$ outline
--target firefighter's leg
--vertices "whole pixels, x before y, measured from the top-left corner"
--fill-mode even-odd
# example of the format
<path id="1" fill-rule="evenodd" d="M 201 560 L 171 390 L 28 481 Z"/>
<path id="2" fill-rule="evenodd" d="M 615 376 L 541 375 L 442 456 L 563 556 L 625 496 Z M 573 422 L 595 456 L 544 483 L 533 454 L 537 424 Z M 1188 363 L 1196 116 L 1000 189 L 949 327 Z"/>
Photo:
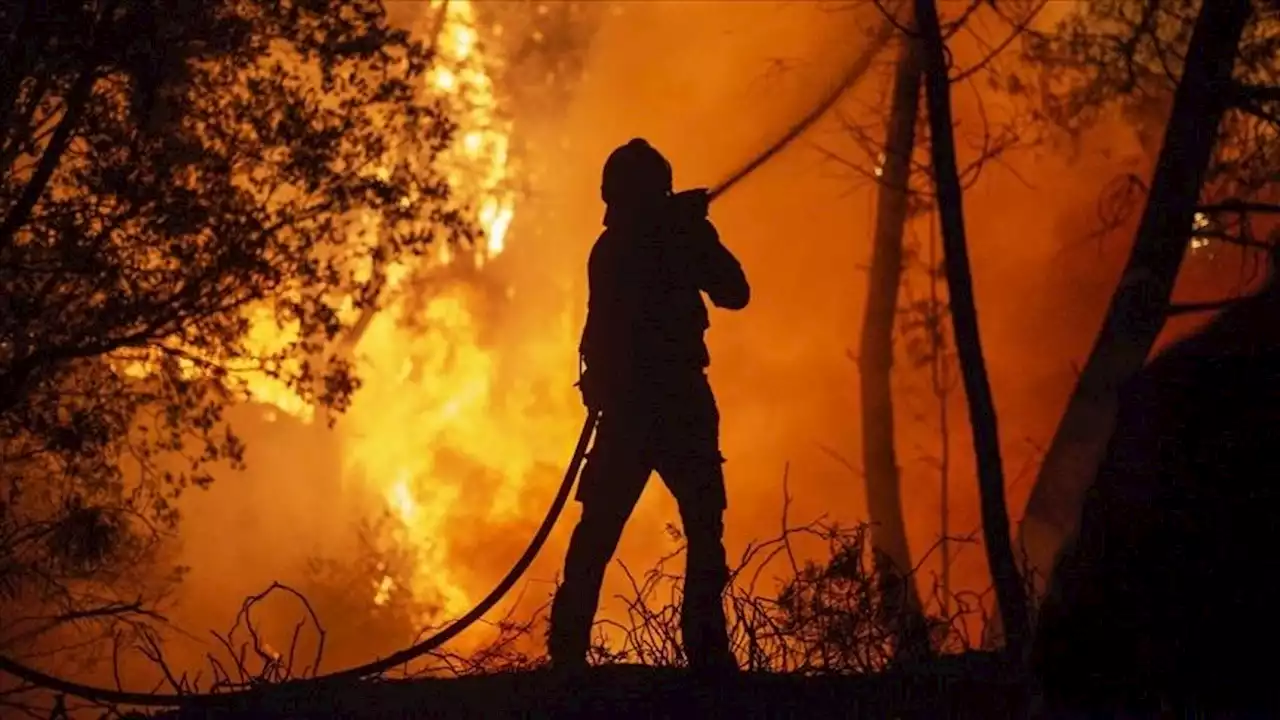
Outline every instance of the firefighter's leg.
<path id="1" fill-rule="evenodd" d="M 596 443 L 584 469 L 577 497 L 582 507 L 582 515 L 571 536 L 566 557 L 563 581 L 556 593 L 551 610 L 548 648 L 553 664 L 559 666 L 573 666 L 585 663 L 593 621 L 606 568 L 615 551 L 626 522 L 639 498 L 651 469 L 641 461 L 639 453 L 627 449 L 633 444 L 616 437 L 611 427 L 603 422 Z"/>
<path id="2" fill-rule="evenodd" d="M 728 641 L 723 594 L 729 579 L 723 542 L 724 514 L 727 505 L 723 469 L 718 443 L 718 412 L 705 380 L 693 387 L 686 402 L 669 414 L 661 435 L 662 448 L 657 469 L 678 503 L 687 546 L 687 561 L 682 623 L 685 650 L 691 665 L 698 667 L 723 668 L 735 665 Z"/>
<path id="3" fill-rule="evenodd" d="M 723 517 L 725 509 L 722 468 L 718 459 L 712 461 L 684 463 L 668 468 L 664 478 L 677 500 L 687 547 L 686 573 L 681 622 L 685 651 L 691 665 L 697 667 L 723 667 L 734 664 L 730 650 L 723 603 L 723 594 L 729 578 L 723 541 Z"/>

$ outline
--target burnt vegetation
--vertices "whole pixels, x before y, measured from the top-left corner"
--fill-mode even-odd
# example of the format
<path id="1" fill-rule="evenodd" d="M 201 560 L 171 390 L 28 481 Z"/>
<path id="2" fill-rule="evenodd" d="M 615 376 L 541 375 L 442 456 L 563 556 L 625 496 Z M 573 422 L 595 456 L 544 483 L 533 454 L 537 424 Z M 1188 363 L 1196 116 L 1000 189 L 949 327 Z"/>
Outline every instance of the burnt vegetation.
<path id="1" fill-rule="evenodd" d="M 403 590 L 411 561 L 368 543 L 352 561 L 316 560 L 298 588 L 275 584 L 246 601 L 201 668 L 178 668 L 167 658 L 165 608 L 185 571 L 173 562 L 180 494 L 243 467 L 244 443 L 225 418 L 254 381 L 273 380 L 336 417 L 360 386 L 343 341 L 378 307 L 389 264 L 438 244 L 477 240 L 436 162 L 455 138 L 445 106 L 423 91 L 433 45 L 392 26 L 381 1 L 242 0 L 63 0 L 0 3 L 0 650 L 0 714 L 118 716 L 141 704 L 177 706 L 166 717 L 572 712 L 649 715 L 679 708 L 734 715 L 1021 716 L 1034 710 L 1254 706 L 1270 680 L 1243 648 L 1276 644 L 1266 621 L 1280 594 L 1264 552 L 1273 523 L 1279 353 L 1275 242 L 1280 238 L 1280 7 L 1268 0 L 1103 0 L 1069 14 L 1052 29 L 1032 29 L 1043 2 L 876 2 L 897 61 L 879 126 L 845 125 L 866 157 L 830 157 L 880 186 L 871 285 L 861 359 L 869 524 L 791 523 L 785 491 L 779 536 L 749 545 L 736 563 L 725 600 L 740 676 L 693 678 L 678 642 L 683 537 L 671 528 L 672 553 L 644 572 L 625 567 L 624 616 L 598 622 L 589 676 L 566 679 L 544 671 L 544 611 L 531 584 L 505 617 L 481 623 L 490 641 L 465 654 L 437 647 L 395 671 L 357 680 L 325 681 L 335 637 L 388 637 L 384 655 L 440 629 L 441 608 Z M 1099 186 L 1126 193 L 1092 230 L 1133 234 L 1129 260 L 1044 460 L 1021 525 L 1011 529 L 994 405 L 986 375 L 966 249 L 964 194 L 984 166 L 1026 144 L 1072 145 L 1096 123 L 1119 116 L 1154 146 L 1151 175 Z M 890 379 L 904 356 L 910 371 L 926 371 L 940 410 L 940 482 L 973 477 L 981 490 L 982 526 L 959 538 L 944 534 L 925 554 L 906 549 Z M 528 95 L 546 67 L 570 77 L 582 73 L 584 28 L 600 22 L 598 6 L 571 3 L 526 18 L 548 41 L 519 49 L 506 77 Z M 1182 302 L 1173 293 L 1189 249 L 1208 246 L 1264 270 L 1241 279 L 1238 296 Z M 1022 113 L 1007 127 L 986 126 L 974 152 L 960 147 L 950 116 L 953 90 L 993 93 Z M 973 476 L 950 465 L 946 398 L 963 385 L 977 452 Z M 951 591 L 949 556 L 968 543 L 985 549 L 994 583 L 988 594 Z M 119 676 L 124 653 L 140 656 L 171 700 L 143 703 Z M 961 67 L 949 46 L 980 18 L 1002 28 L 978 59 Z M 1209 322 L 1151 357 L 1170 317 L 1212 314 Z M 250 311 L 275 320 L 288 340 L 266 348 L 250 337 Z M 939 238 L 911 245 L 903 232 L 912 218 L 937 212 Z M 110 680 L 116 695 L 25 669 Z M 353 226 L 377 226 L 377 242 L 352 243 Z M 939 578 L 918 570 L 932 553 L 944 555 Z M 376 601 L 367 589 L 375 577 L 392 580 Z"/>

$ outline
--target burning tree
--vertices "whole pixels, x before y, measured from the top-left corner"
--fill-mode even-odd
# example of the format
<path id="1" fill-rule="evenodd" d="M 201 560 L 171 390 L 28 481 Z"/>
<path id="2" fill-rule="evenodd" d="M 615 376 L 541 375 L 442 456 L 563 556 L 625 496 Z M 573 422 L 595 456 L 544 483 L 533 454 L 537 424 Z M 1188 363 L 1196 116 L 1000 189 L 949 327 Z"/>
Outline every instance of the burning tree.
<path id="1" fill-rule="evenodd" d="M 380 0 L 353 0 L 337 11 L 328 3 L 206 0 L 66 0 L 50 3 L 5 3 L 0 12 L 0 298 L 0 618 L 44 617 L 47 626 L 83 612 L 140 609 L 143 582 L 123 583 L 115 573 L 145 574 L 144 549 L 178 522 L 173 501 L 185 488 L 207 486 L 215 468 L 241 465 L 243 444 L 222 419 L 224 409 L 243 397 L 291 397 L 340 413 L 359 384 L 351 366 L 331 345 L 376 298 L 392 260 L 422 253 L 432 242 L 475 237 L 451 198 L 437 159 L 450 143 L 453 126 L 428 84 L 432 49 L 389 24 Z"/>

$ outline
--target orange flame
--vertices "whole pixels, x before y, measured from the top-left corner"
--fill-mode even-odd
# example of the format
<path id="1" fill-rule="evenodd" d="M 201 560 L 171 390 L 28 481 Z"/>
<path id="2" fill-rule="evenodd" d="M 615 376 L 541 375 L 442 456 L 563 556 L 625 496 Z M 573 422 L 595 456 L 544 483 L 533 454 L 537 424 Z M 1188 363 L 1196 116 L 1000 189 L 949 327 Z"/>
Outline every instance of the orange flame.
<path id="1" fill-rule="evenodd" d="M 447 452 L 468 457 L 500 479 L 488 507 L 474 520 L 486 522 L 515 518 L 522 484 L 538 459 L 532 449 L 540 431 L 526 421 L 524 439 L 512 418 L 493 414 L 496 361 L 480 343 L 472 299 L 463 286 L 444 289 L 414 311 L 395 290 L 417 267 L 401 264 L 389 268 L 388 289 L 394 299 L 375 316 L 355 347 L 355 360 L 363 385 L 340 424 L 345 487 L 355 495 L 373 494 L 401 525 L 382 541 L 412 553 L 417 563 L 410 577 L 401 579 L 417 599 L 437 601 L 445 614 L 458 615 L 473 602 L 449 563 L 450 547 L 446 526 L 474 508 L 458 507 L 468 473 L 447 467 Z M 462 255 L 443 245 L 421 262 L 437 266 L 470 260 L 477 268 L 503 252 L 514 213 L 515 196 L 509 189 L 509 127 L 499 114 L 493 82 L 478 51 L 476 17 L 470 2 L 451 0 L 445 7 L 437 63 L 423 91 L 453 100 L 451 110 L 459 128 L 455 144 L 440 160 L 455 194 L 477 210 L 474 219 L 484 232 L 484 241 Z M 315 410 L 268 376 L 252 377 L 247 389 L 252 398 L 309 423 Z M 250 337 L 264 351 L 289 336 L 266 315 L 256 319 Z M 383 576 L 369 590 L 375 604 L 385 603 L 396 582 Z M 353 242 L 367 243 L 378 229 L 367 225 Z M 398 320 L 412 311 L 421 328 L 408 329 Z M 502 439 L 502 452 L 494 455 L 497 440 Z"/>

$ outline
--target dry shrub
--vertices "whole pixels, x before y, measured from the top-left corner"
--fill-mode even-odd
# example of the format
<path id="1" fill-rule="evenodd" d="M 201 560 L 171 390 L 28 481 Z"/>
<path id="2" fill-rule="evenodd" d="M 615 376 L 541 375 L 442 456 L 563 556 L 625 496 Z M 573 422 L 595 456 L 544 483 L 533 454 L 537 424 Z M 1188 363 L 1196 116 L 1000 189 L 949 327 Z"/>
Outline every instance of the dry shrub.
<path id="1" fill-rule="evenodd" d="M 898 623 L 883 600 L 870 549 L 870 528 L 866 523 L 847 526 L 820 520 L 801 526 L 790 526 L 774 539 L 749 544 L 733 569 L 725 599 L 732 646 L 743 670 L 806 674 L 863 674 L 883 671 L 893 663 Z M 667 531 L 680 544 L 646 571 L 637 574 L 619 560 L 629 587 L 619 598 L 626 608 L 621 617 L 598 619 L 589 657 L 593 664 L 627 663 L 661 667 L 682 667 L 688 664 L 680 643 L 680 613 L 685 578 L 675 569 L 685 551 L 682 533 L 670 526 Z M 317 660 L 291 657 L 305 647 L 308 654 L 316 651 L 315 644 L 299 644 L 296 635 L 307 621 L 324 637 L 316 612 L 298 592 L 277 584 L 247 602 L 230 634 L 223 636 L 223 653 L 233 661 L 209 659 L 219 664 L 217 689 L 303 677 L 290 669 L 315 667 Z M 394 672 L 393 677 L 453 677 L 537 669 L 548 662 L 543 650 L 549 601 L 529 612 L 518 598 L 502 619 L 483 622 L 493 637 L 477 649 L 464 653 L 441 648 Z M 926 612 L 932 653 L 956 653 L 975 649 L 973 639 L 982 637 L 989 618 L 988 593 L 960 593 L 944 602 L 935 580 Z M 305 612 L 287 652 L 264 651 L 261 636 L 253 629 L 249 611 L 273 592 L 288 592 L 302 602 Z M 825 548 L 826 560 L 799 562 L 800 545 Z M 448 624 L 440 621 L 422 629 L 415 640 L 423 639 Z M 406 609 L 384 609 L 396 616 L 393 627 L 404 627 Z"/>
<path id="2" fill-rule="evenodd" d="M 749 544 L 733 570 L 726 600 L 732 646 L 743 670 L 808 674 L 862 674 L 885 670 L 893 662 L 896 638 L 893 628 L 902 627 L 883 601 L 878 573 L 871 558 L 869 525 L 863 523 L 848 527 L 819 520 L 804 526 L 787 528 L 776 539 Z M 611 645 L 600 631 L 591 652 L 593 663 L 621 662 L 660 666 L 683 666 L 687 664 L 679 643 L 679 617 L 684 578 L 667 568 L 685 551 L 683 545 L 638 577 L 622 564 L 630 582 L 625 619 L 599 621 L 598 625 L 622 640 Z M 985 595 L 963 594 L 943 604 L 935 581 L 927 620 L 933 652 L 958 652 L 971 649 L 969 638 L 980 636 L 972 631 L 986 624 Z M 805 541 L 826 546 L 827 560 L 798 562 L 796 546 Z M 761 589 L 766 578 L 772 578 L 773 591 Z M 940 610 L 945 606 L 952 610 L 945 616 Z"/>
<path id="3" fill-rule="evenodd" d="M 749 544 L 733 569 L 725 599 L 732 646 L 743 670 L 772 673 L 860 675 L 882 671 L 893 665 L 897 623 L 883 600 L 870 548 L 870 527 L 866 524 L 845 526 L 820 520 L 801 526 L 788 526 L 774 539 Z M 334 583 L 348 586 L 363 567 L 385 573 L 390 563 L 352 564 L 346 572 L 324 571 L 307 582 L 321 602 L 279 582 L 245 601 L 228 632 L 217 635 L 217 648 L 207 656 L 208 670 L 193 676 L 175 671 L 166 663 L 158 634 L 144 634 L 138 649 L 162 671 L 167 692 L 225 692 L 315 677 L 325 651 L 326 632 L 319 607 L 337 609 L 344 604 L 333 600 Z M 630 583 L 620 597 L 626 610 L 620 618 L 598 620 L 589 658 L 594 665 L 623 663 L 678 668 L 688 664 L 680 645 L 679 619 L 685 578 L 672 568 L 686 551 L 680 531 L 668 528 L 678 547 L 639 575 L 618 561 Z M 546 665 L 544 642 L 549 601 L 528 612 L 517 597 L 505 617 L 482 623 L 493 636 L 477 649 L 464 653 L 442 647 L 386 675 L 382 679 L 467 676 L 535 670 Z M 971 638 L 981 638 L 989 617 L 989 593 L 961 593 L 944 603 L 936 580 L 926 610 L 932 653 L 958 653 L 973 649 Z M 413 610 L 400 600 L 385 609 L 389 616 L 364 626 L 366 631 L 384 623 L 399 632 Z M 268 617 L 261 604 L 276 597 L 292 600 L 296 607 L 294 624 L 280 626 L 280 607 Z M 825 547 L 826 560 L 799 562 L 802 549 L 812 551 Z M 416 639 L 421 640 L 448 624 L 441 622 L 422 629 Z M 267 634 L 261 627 L 264 616 L 275 631 Z M 269 634 L 281 645 L 275 647 L 265 638 Z"/>

